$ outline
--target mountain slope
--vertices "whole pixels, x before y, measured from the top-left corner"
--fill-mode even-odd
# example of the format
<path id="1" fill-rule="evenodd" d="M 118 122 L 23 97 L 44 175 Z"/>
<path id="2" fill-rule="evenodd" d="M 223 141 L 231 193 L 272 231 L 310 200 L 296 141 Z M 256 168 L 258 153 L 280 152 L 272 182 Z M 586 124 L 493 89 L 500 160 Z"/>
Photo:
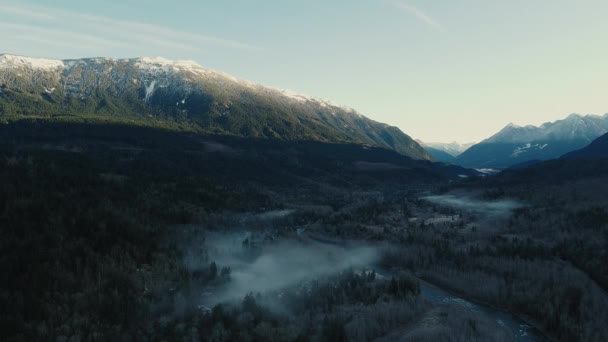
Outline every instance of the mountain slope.
<path id="1" fill-rule="evenodd" d="M 88 115 L 132 120 L 136 122 L 185 128 L 206 133 L 258 138 L 268 138 L 284 140 L 304 140 L 366 144 L 392 149 L 414 159 L 431 159 L 422 147 L 397 128 L 371 120 L 348 108 L 315 98 L 254 84 L 223 73 L 206 69 L 191 61 L 172 61 L 160 58 L 117 59 L 97 58 L 58 61 L 0 54 L 0 116 L 5 121 L 29 116 L 52 117 L 69 115 L 80 117 Z"/>
<path id="2" fill-rule="evenodd" d="M 429 147 L 441 151 L 445 152 L 454 157 L 456 157 L 465 151 L 469 148 L 475 144 L 472 143 L 461 144 L 457 142 L 447 143 L 440 143 L 434 142 L 428 143 L 417 140 L 424 148 Z"/>
<path id="3" fill-rule="evenodd" d="M 608 134 L 606 134 L 595 140 L 589 145 L 582 149 L 565 154 L 562 159 L 608 159 Z"/>
<path id="4" fill-rule="evenodd" d="M 557 158 L 566 153 L 582 148 L 598 137 L 608 132 L 608 114 L 603 116 L 589 115 L 585 116 L 573 114 L 565 119 L 547 123 L 538 127 L 530 125 L 523 127 L 510 124 L 493 136 L 472 147 L 457 157 L 457 164 L 468 167 L 501 169 L 533 160 L 547 160 Z"/>
<path id="5" fill-rule="evenodd" d="M 448 163 L 454 163 L 456 159 L 454 156 L 442 150 L 433 148 L 434 147 L 427 146 L 423 146 L 423 147 L 432 158 L 434 160 L 439 162 Z"/>

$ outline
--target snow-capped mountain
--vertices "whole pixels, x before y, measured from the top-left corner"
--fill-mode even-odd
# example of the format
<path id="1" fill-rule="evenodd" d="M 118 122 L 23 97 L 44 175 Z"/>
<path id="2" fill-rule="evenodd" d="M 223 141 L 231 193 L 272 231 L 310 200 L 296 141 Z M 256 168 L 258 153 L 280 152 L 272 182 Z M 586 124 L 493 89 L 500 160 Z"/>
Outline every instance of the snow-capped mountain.
<path id="1" fill-rule="evenodd" d="M 52 117 L 70 115 L 92 115 L 158 123 L 198 130 L 206 133 L 289 140 L 311 140 L 331 142 L 348 142 L 373 145 L 388 148 L 415 159 L 431 159 L 422 147 L 397 128 L 368 119 L 353 109 L 312 97 L 256 84 L 224 73 L 205 68 L 192 61 L 174 61 L 161 58 L 139 58 L 129 59 L 93 58 L 70 60 L 53 60 L 24 57 L 4 54 L 0 56 L 0 117 L 18 118 L 23 116 Z"/>
<path id="2" fill-rule="evenodd" d="M 456 157 L 462 153 L 475 144 L 476 143 L 468 143 L 462 144 L 454 141 L 454 142 L 449 143 L 431 142 L 427 143 L 420 140 L 416 140 L 424 147 L 428 147 L 445 152 L 454 157 Z"/>
<path id="3" fill-rule="evenodd" d="M 524 127 L 518 126 L 511 123 L 498 133 L 483 142 L 505 142 L 524 143 L 537 140 L 544 140 L 548 141 L 555 140 L 576 140 L 580 139 L 584 140 L 591 141 L 608 131 L 608 113 L 603 116 L 571 114 L 567 118 L 553 122 L 548 122 L 538 126 L 529 125 Z"/>
<path id="4" fill-rule="evenodd" d="M 452 164 L 456 162 L 456 157 L 473 145 L 474 143 L 465 144 L 461 144 L 457 142 L 447 143 L 439 143 L 435 142 L 431 143 L 426 143 L 418 139 L 416 141 L 423 147 L 432 158 L 433 160 L 445 163 L 449 163 Z"/>
<path id="5" fill-rule="evenodd" d="M 456 162 L 463 166 L 481 168 L 504 168 L 534 160 L 545 160 L 557 158 L 564 154 L 584 147 L 600 136 L 608 132 L 608 113 L 602 116 L 596 115 L 585 115 L 571 114 L 565 119 L 545 123 L 539 126 L 528 125 L 523 127 L 512 124 L 508 125 L 495 135 L 473 146 L 458 157 Z"/>
<path id="6" fill-rule="evenodd" d="M 434 161 L 452 164 L 454 164 L 456 158 L 450 154 L 444 151 L 427 146 L 423 146 L 423 147 L 431 157 Z"/>

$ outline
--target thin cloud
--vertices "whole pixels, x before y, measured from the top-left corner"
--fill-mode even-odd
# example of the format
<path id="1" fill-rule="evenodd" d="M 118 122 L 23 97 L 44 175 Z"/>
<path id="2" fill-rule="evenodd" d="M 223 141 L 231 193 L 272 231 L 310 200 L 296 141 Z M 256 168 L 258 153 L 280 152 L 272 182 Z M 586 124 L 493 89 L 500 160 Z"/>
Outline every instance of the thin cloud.
<path id="1" fill-rule="evenodd" d="M 43 31 L 54 25 L 55 33 L 62 24 L 69 23 L 79 27 L 80 35 L 91 37 L 95 41 L 103 41 L 103 46 L 128 46 L 133 48 L 156 47 L 171 49 L 179 49 L 191 51 L 203 51 L 211 46 L 231 49 L 252 50 L 259 50 L 259 48 L 239 41 L 201 34 L 182 31 L 164 26 L 134 21 L 116 19 L 103 16 L 94 15 L 67 10 L 59 10 L 40 6 L 14 4 L 10 5 L 0 5 L 0 14 L 10 14 L 9 20 L 5 20 L 4 25 L 20 25 L 21 29 L 39 34 L 41 39 L 45 37 L 56 38 L 56 34 L 48 34 Z M 19 18 L 28 20 L 27 24 L 23 24 Z M 78 47 L 79 42 L 74 42 L 74 47 Z M 68 33 L 69 29 L 65 29 L 63 33 Z"/>
<path id="2" fill-rule="evenodd" d="M 57 11 L 61 16 L 70 17 L 77 17 L 92 26 L 96 26 L 96 28 L 111 32 L 118 32 L 123 35 L 127 32 L 132 35 L 136 35 L 140 37 L 148 37 L 153 34 L 157 37 L 165 39 L 167 43 L 173 43 L 182 41 L 185 42 L 216 45 L 229 48 L 244 49 L 258 49 L 258 48 L 242 42 L 205 35 L 192 33 L 178 30 L 162 26 L 134 21 L 121 20 L 105 17 L 78 13 L 67 11 Z"/>
<path id="3" fill-rule="evenodd" d="M 414 6 L 404 2 L 398 1 L 391 1 L 390 4 L 399 9 L 407 13 L 412 15 L 422 22 L 433 28 L 442 32 L 445 32 L 445 28 L 437 21 L 426 13 L 420 9 Z"/>
<path id="4" fill-rule="evenodd" d="M 29 25 L 25 25 L 9 23 L 0 23 L 0 30 L 13 35 L 17 38 L 24 38 L 31 41 L 35 40 L 39 43 L 45 43 L 51 45 L 62 44 L 60 45 L 66 46 L 73 44 L 77 44 L 80 46 L 84 46 L 123 47 L 127 47 L 128 44 L 111 40 L 100 38 L 96 36 L 87 34 L 77 33 L 59 29 L 51 29 L 44 27 L 40 27 Z"/>
<path id="5" fill-rule="evenodd" d="M 3 4 L 5 5 L 0 5 L 0 13 L 10 14 L 22 17 L 25 17 L 33 19 L 37 19 L 50 20 L 54 19 L 54 17 L 43 11 L 38 11 L 21 7 L 9 5 Z"/>

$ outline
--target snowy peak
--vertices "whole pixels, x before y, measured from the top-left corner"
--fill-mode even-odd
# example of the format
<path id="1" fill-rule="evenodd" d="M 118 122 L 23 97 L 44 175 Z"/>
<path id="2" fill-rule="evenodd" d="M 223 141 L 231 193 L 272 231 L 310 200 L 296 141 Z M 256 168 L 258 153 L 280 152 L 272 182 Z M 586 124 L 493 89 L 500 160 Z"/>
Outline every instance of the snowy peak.
<path id="1" fill-rule="evenodd" d="M 479 168 L 492 168 L 499 169 L 534 160 L 545 160 L 557 158 L 569 152 L 582 148 L 600 136 L 608 132 L 608 116 L 572 114 L 563 119 L 545 123 L 537 127 L 530 125 L 524 127 L 511 124 L 505 127 L 495 135 L 470 148 L 458 157 L 457 163 L 463 166 Z"/>
<path id="2" fill-rule="evenodd" d="M 226 73 L 206 68 L 191 60 L 173 60 L 162 57 L 145 57 L 122 59 L 100 57 L 76 59 L 57 60 L 27 57 L 8 54 L 0 54 L 0 68 L 6 71 L 15 70 L 30 72 L 41 71 L 57 74 L 69 74 L 76 68 L 83 70 L 94 71 L 101 75 L 110 74 L 115 66 L 134 66 L 141 74 L 136 81 L 142 83 L 144 87 L 149 87 L 153 83 L 158 86 L 168 86 L 169 80 L 176 75 L 180 75 L 190 82 L 199 79 L 205 79 L 233 83 L 238 86 L 242 86 L 280 94 L 292 101 L 302 103 L 311 103 L 324 108 L 335 108 L 350 113 L 357 114 L 354 109 L 334 103 L 331 101 L 299 93 L 289 90 L 263 86 L 234 76 Z M 148 102 L 150 97 L 146 96 L 143 101 Z M 146 92 L 149 96 L 149 88 Z"/>
<path id="3" fill-rule="evenodd" d="M 468 143 L 462 144 L 455 141 L 450 143 L 432 142 L 427 143 L 417 139 L 417 142 L 424 146 L 441 151 L 445 152 L 454 157 L 459 155 L 475 144 L 476 143 Z"/>
<path id="4" fill-rule="evenodd" d="M 175 61 L 167 59 L 160 57 L 144 57 L 142 58 L 132 59 L 128 61 L 132 61 L 138 68 L 145 70 L 163 70 L 167 71 L 172 70 L 184 70 L 192 72 L 205 74 L 208 70 L 204 68 L 197 63 L 193 61 L 186 60 L 182 61 Z"/>
<path id="5" fill-rule="evenodd" d="M 356 111 L 352 108 L 334 103 L 331 101 L 311 96 L 295 92 L 290 90 L 284 89 L 271 88 L 267 88 L 267 89 L 280 92 L 283 95 L 295 101 L 303 103 L 308 102 L 312 102 L 317 104 L 322 107 L 329 107 L 338 108 L 347 112 L 352 113 L 356 113 Z M 331 115 L 337 115 L 334 111 Z"/>
<path id="6" fill-rule="evenodd" d="M 496 134 L 483 142 L 516 142 L 521 141 L 525 142 L 530 141 L 537 135 L 538 128 L 534 126 L 521 126 L 511 123 L 506 126 Z"/>
<path id="7" fill-rule="evenodd" d="M 576 114 L 572 114 L 563 120 L 557 121 L 555 123 L 544 126 L 546 138 L 558 140 L 571 139 L 571 140 L 580 139 L 590 142 L 600 136 L 608 132 L 608 116 L 588 115 L 584 116 Z"/>
<path id="8" fill-rule="evenodd" d="M 185 72 L 200 76 L 216 77 L 220 77 L 230 81 L 250 87 L 255 85 L 254 83 L 238 78 L 229 74 L 206 68 L 194 61 L 190 60 L 172 60 L 161 57 L 142 57 L 133 59 L 121 60 L 124 62 L 132 63 L 141 70 L 151 72 Z"/>
<path id="9" fill-rule="evenodd" d="M 0 69 L 15 68 L 23 68 L 35 70 L 53 70 L 60 69 L 64 67 L 63 61 L 57 60 L 27 57 L 7 54 L 0 54 Z"/>
<path id="10" fill-rule="evenodd" d="M 545 123 L 539 126 L 530 125 L 522 127 L 511 123 L 505 127 L 495 135 L 484 141 L 484 143 L 528 143 L 536 141 L 575 140 L 585 140 L 589 142 L 608 131 L 608 116 L 571 114 L 564 119 Z"/>
<path id="11" fill-rule="evenodd" d="M 229 74 L 209 69 L 202 66 L 195 61 L 187 60 L 172 60 L 161 57 L 141 57 L 143 58 L 129 59 L 139 68 L 148 71 L 157 72 L 161 71 L 166 72 L 174 71 L 175 72 L 188 72 L 197 75 L 202 76 L 221 77 L 227 80 L 252 88 L 259 88 L 274 92 L 277 92 L 294 101 L 302 103 L 314 103 L 322 107 L 332 107 L 340 109 L 350 113 L 357 112 L 352 108 L 334 103 L 331 101 L 299 93 L 289 90 L 264 86 L 242 79 L 236 77 Z"/>
<path id="12" fill-rule="evenodd" d="M 208 72 L 212 72 L 212 70 L 206 69 L 196 62 L 191 60 L 171 60 L 161 57 L 144 57 L 140 58 L 130 59 L 128 61 L 134 62 L 137 67 L 144 69 L 174 69 L 183 70 Z"/>
<path id="13" fill-rule="evenodd" d="M 566 119 L 567 120 L 580 119 L 584 118 L 584 116 L 576 113 L 573 113 L 569 115 Z M 588 115 L 591 116 L 593 115 Z"/>
<path id="14" fill-rule="evenodd" d="M 158 56 L 156 57 L 143 57 L 135 59 L 137 62 L 143 65 L 169 66 L 172 66 L 178 64 L 191 64 L 197 66 L 201 66 L 196 63 L 197 62 L 189 61 L 182 62 L 180 61 L 175 61 Z"/>

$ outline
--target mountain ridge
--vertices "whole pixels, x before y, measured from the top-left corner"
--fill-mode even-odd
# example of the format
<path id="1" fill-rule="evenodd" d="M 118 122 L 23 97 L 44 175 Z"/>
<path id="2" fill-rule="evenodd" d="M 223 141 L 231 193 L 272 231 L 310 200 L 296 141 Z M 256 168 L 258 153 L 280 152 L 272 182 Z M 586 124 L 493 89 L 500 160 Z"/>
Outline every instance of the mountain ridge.
<path id="1" fill-rule="evenodd" d="M 534 160 L 546 160 L 558 158 L 567 153 L 584 147 L 600 136 L 608 132 L 608 114 L 600 115 L 589 115 L 571 114 L 563 119 L 544 123 L 538 126 L 531 125 L 519 126 L 511 123 L 492 136 L 475 145 L 457 157 L 456 164 L 467 167 L 502 169 Z"/>
<path id="2" fill-rule="evenodd" d="M 475 144 L 476 143 L 464 143 L 462 144 L 455 141 L 450 143 L 432 142 L 425 142 L 417 138 L 417 142 L 424 147 L 429 147 L 447 153 L 453 157 L 457 157 L 458 155 L 462 153 Z"/>
<path id="3" fill-rule="evenodd" d="M 442 150 L 427 146 L 423 146 L 427 152 L 432 157 L 434 161 L 445 163 L 454 164 L 455 160 L 457 159 L 450 154 Z"/>
<path id="4" fill-rule="evenodd" d="M 562 156 L 561 159 L 566 159 L 570 160 L 575 159 L 604 159 L 608 160 L 608 133 L 603 135 L 595 140 L 590 144 L 582 149 L 570 152 Z"/>
<path id="5" fill-rule="evenodd" d="M 506 126 L 499 132 L 482 142 L 529 142 L 532 140 L 562 140 L 565 138 L 582 138 L 592 140 L 598 137 L 603 130 L 608 130 L 608 113 L 603 115 L 595 115 L 591 114 L 585 115 L 575 114 L 571 114 L 565 118 L 551 122 L 546 122 L 538 126 L 531 125 L 519 126 L 512 123 Z"/>
<path id="6" fill-rule="evenodd" d="M 188 125 L 207 133 L 259 138 L 356 143 L 389 148 L 414 159 L 431 160 L 425 150 L 399 128 L 369 119 L 353 109 L 314 97 L 261 85 L 201 66 L 194 61 L 175 61 L 159 57 L 148 57 L 121 59 L 100 57 L 77 59 L 53 60 L 0 54 L 0 118 L 31 116 L 52 117 L 65 114 L 115 116 L 144 120 L 152 119 Z"/>

